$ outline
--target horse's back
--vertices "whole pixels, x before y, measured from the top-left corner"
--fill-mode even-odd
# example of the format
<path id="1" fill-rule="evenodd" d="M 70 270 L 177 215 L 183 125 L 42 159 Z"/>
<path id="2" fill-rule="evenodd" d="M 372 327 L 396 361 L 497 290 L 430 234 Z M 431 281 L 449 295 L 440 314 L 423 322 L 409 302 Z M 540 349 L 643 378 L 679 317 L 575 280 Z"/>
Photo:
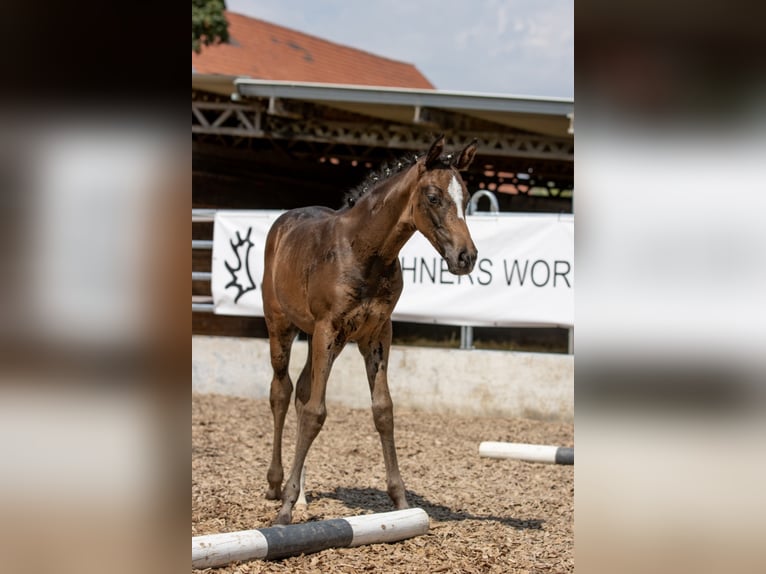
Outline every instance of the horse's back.
<path id="1" fill-rule="evenodd" d="M 276 235 L 285 230 L 285 228 L 298 227 L 306 224 L 310 226 L 326 219 L 331 216 L 337 213 L 329 208 L 321 206 L 309 206 L 288 210 L 277 218 L 269 231 L 269 236 Z"/>
<path id="2" fill-rule="evenodd" d="M 298 242 L 302 240 L 302 236 L 309 236 L 316 233 L 316 226 L 324 223 L 337 212 L 329 208 L 320 206 L 311 206 L 289 210 L 278 217 L 272 225 L 267 235 L 266 254 L 267 259 L 277 248 L 284 237 L 291 236 L 297 238 L 289 240 Z"/>

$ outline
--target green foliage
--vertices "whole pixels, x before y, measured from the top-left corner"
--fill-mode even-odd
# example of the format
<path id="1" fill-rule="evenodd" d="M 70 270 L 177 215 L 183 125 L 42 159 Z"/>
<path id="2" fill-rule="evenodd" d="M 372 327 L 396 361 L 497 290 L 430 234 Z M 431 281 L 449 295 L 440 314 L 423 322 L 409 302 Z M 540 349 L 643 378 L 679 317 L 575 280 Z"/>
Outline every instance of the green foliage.
<path id="1" fill-rule="evenodd" d="M 216 43 L 227 42 L 229 38 L 228 27 L 228 23 L 224 15 L 225 5 L 225 0 L 192 0 L 192 50 L 197 53 L 200 53 L 202 47 Z"/>

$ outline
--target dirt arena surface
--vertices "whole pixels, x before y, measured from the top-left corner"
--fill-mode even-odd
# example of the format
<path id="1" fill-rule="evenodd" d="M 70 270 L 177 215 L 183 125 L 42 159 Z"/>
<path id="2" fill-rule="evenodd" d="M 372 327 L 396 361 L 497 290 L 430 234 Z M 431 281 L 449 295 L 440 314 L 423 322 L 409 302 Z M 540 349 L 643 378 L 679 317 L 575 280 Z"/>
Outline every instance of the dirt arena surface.
<path id="1" fill-rule="evenodd" d="M 430 518 L 429 534 L 396 543 L 327 550 L 318 553 L 269 562 L 257 560 L 204 571 L 222 574 L 274 572 L 318 573 L 322 572 L 443 573 L 495 573 L 572 572 L 574 568 L 573 513 L 574 467 L 479 458 L 478 443 L 489 440 L 573 446 L 573 424 L 516 419 L 461 417 L 429 414 L 395 407 L 398 460 L 410 505 L 425 509 Z M 195 394 L 192 403 L 192 536 L 265 527 L 276 517 L 280 502 L 264 499 L 272 439 L 272 420 L 268 401 Z M 308 510 L 293 512 L 293 523 L 394 510 L 385 490 L 385 471 L 379 439 L 369 409 L 359 410 L 329 404 L 326 422 L 308 455 L 306 474 Z M 296 427 L 294 407 L 290 409 L 285 427 L 284 461 L 286 477 L 292 460 Z"/>

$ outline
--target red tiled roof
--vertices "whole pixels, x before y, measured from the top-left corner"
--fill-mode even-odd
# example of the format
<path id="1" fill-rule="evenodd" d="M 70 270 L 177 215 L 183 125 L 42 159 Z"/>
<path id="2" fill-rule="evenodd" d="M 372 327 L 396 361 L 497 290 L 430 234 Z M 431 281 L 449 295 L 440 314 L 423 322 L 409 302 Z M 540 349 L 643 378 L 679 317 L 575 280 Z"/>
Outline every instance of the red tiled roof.
<path id="1" fill-rule="evenodd" d="M 192 69 L 198 73 L 248 76 L 257 79 L 365 85 L 376 86 L 434 89 L 433 85 L 411 64 L 389 59 L 257 19 L 226 11 L 226 16 L 229 23 L 230 40 L 228 44 L 203 47 L 201 54 L 192 53 Z"/>

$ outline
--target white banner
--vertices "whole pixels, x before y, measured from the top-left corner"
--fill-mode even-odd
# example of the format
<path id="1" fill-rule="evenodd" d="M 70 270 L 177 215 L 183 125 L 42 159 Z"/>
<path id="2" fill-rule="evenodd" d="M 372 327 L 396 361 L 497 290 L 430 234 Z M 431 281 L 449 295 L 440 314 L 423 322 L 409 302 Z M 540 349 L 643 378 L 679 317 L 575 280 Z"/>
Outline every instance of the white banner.
<path id="1" fill-rule="evenodd" d="M 572 215 L 542 214 L 468 215 L 467 222 L 478 251 L 478 259 L 472 274 L 459 277 L 449 273 L 446 264 L 423 236 L 416 232 L 400 253 L 405 287 L 393 315 L 393 320 L 458 325 L 489 326 L 573 326 L 574 248 L 574 221 Z M 269 228 L 282 211 L 218 211 L 215 218 L 212 275 L 212 289 L 216 314 L 263 316 L 261 288 L 265 239 Z"/>

